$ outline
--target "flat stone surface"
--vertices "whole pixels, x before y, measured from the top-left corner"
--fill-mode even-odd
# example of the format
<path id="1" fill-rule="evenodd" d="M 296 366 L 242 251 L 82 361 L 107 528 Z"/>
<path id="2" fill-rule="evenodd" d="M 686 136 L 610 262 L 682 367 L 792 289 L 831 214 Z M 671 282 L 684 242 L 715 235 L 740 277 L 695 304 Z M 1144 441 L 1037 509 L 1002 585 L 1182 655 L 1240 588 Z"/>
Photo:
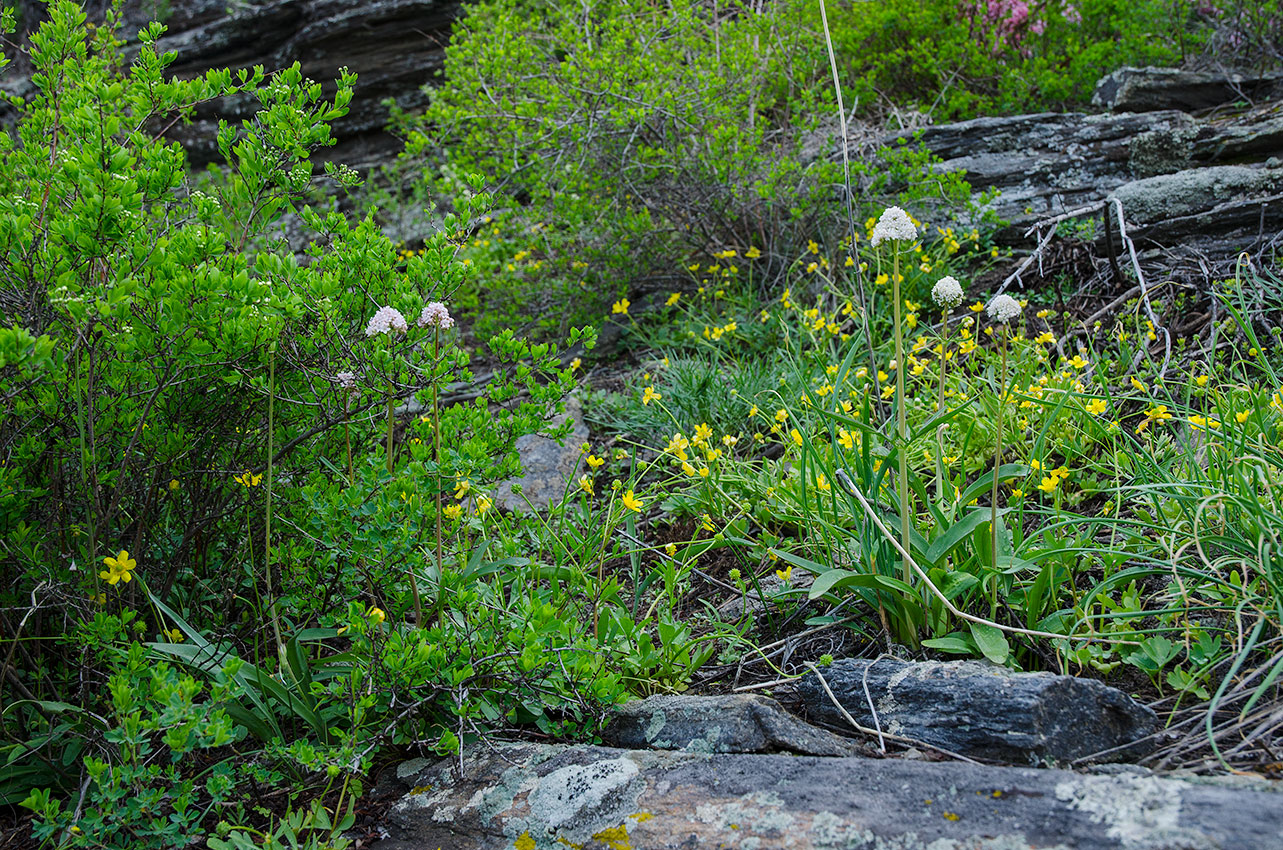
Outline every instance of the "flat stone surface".
<path id="1" fill-rule="evenodd" d="M 760 753 L 779 752 L 823 756 L 856 755 L 862 750 L 854 741 L 810 725 L 790 714 L 772 699 L 759 695 L 733 694 L 719 696 L 661 695 L 631 702 L 615 708 L 601 738 L 607 745 L 624 748 L 647 748 L 712 753 Z"/>
<path id="2" fill-rule="evenodd" d="M 1095 680 L 1043 673 L 1020 673 L 980 661 L 910 662 L 885 657 L 877 660 L 843 659 L 820 671 L 833 695 L 859 724 L 926 743 L 967 757 L 1021 764 L 1038 764 L 1049 760 L 1066 762 L 1099 754 L 1102 761 L 1136 757 L 1152 750 L 1158 725 L 1155 713 L 1118 690 Z M 808 716 L 839 728 L 850 725 L 814 674 L 808 674 L 796 684 Z"/>
<path id="3" fill-rule="evenodd" d="M 1267 781 L 1247 787 L 1189 783 L 1136 771 L 1113 775 L 1087 775 L 1074 772 L 866 758 L 638 751 L 600 747 L 503 743 L 469 748 L 462 759 L 445 759 L 409 777 L 412 789 L 389 813 L 390 838 L 373 845 L 378 850 L 555 850 L 567 847 L 648 850 L 688 848 L 903 850 L 1202 850 L 1282 850 L 1283 796 Z"/>

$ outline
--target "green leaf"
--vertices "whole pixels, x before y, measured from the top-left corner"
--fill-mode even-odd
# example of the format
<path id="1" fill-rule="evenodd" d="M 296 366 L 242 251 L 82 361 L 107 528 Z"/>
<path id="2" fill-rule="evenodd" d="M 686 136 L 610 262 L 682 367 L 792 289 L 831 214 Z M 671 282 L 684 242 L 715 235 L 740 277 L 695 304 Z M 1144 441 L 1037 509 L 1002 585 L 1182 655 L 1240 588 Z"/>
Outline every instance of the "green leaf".
<path id="1" fill-rule="evenodd" d="M 1010 655 L 1010 646 L 1003 632 L 996 627 L 986 624 L 973 622 L 969 624 L 972 636 L 975 640 L 977 646 L 985 657 L 996 664 L 1004 664 Z"/>
<path id="2" fill-rule="evenodd" d="M 902 594 L 913 595 L 915 590 L 901 580 L 878 574 L 862 574 L 840 569 L 831 569 L 816 578 L 808 593 L 808 598 L 813 600 L 832 590 L 842 587 L 859 587 L 886 590 Z"/>
<path id="3" fill-rule="evenodd" d="M 966 505 L 983 493 L 991 491 L 994 478 L 994 473 L 988 473 L 969 485 L 957 501 L 962 505 Z M 1020 463 L 1002 464 L 997 471 L 997 476 L 1000 482 L 1027 475 L 1030 470 L 1027 465 Z"/>
<path id="4" fill-rule="evenodd" d="M 934 566 L 941 566 L 941 561 L 980 526 L 990 521 L 992 513 L 990 509 L 980 508 L 970 512 L 963 518 L 955 522 L 941 535 L 932 541 L 925 554 L 925 560 Z M 997 512 L 1000 517 L 1010 511 L 1010 507 L 1001 509 Z"/>
<path id="5" fill-rule="evenodd" d="M 967 655 L 971 656 L 977 654 L 977 648 L 970 636 L 955 632 L 946 636 L 922 641 L 923 646 L 949 653 Z"/>

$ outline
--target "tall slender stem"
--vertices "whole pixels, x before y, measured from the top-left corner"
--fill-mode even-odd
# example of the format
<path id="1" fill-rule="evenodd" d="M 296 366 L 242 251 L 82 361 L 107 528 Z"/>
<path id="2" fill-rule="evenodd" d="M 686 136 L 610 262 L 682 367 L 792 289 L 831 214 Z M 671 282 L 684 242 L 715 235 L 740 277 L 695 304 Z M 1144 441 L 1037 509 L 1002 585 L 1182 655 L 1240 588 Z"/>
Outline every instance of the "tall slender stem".
<path id="1" fill-rule="evenodd" d="M 270 545 L 273 504 L 273 462 L 274 446 L 275 344 L 269 350 L 269 381 L 266 486 L 266 499 L 264 545 L 264 553 L 268 600 L 269 607 L 278 656 L 283 664 L 285 652 L 279 624 L 279 618 L 273 586 L 272 567 L 272 550 Z"/>
<path id="2" fill-rule="evenodd" d="M 1007 326 L 1004 322 L 1000 329 L 1001 367 L 997 421 L 997 433 L 994 460 L 993 479 L 991 493 L 991 541 L 993 570 L 991 596 L 991 618 L 996 615 L 997 607 L 998 561 L 998 529 L 997 522 L 999 477 L 998 472 L 1001 463 L 1005 401 L 1007 376 Z"/>
<path id="3" fill-rule="evenodd" d="M 389 391 L 387 402 L 387 422 L 386 459 L 387 471 L 390 475 L 393 471 L 393 449 L 394 427 L 394 395 Z"/>
<path id="4" fill-rule="evenodd" d="M 440 449 L 439 390 L 438 380 L 434 377 L 432 387 L 433 443 L 433 456 L 436 479 L 436 559 L 438 575 L 437 580 L 437 614 L 439 623 L 444 626 L 444 585 L 442 523 Z M 440 362 L 440 325 L 438 322 L 434 337 L 434 366 Z"/>
<path id="5" fill-rule="evenodd" d="M 901 530 L 901 541 L 905 552 L 910 551 L 910 501 L 908 489 L 907 454 L 908 448 L 905 385 L 905 369 L 903 343 L 903 331 L 901 323 L 901 300 L 898 241 L 893 243 L 893 311 L 896 365 L 896 398 L 898 451 L 898 491 L 900 506 Z M 913 575 L 909 562 L 905 558 L 902 562 L 903 578 L 906 584 L 912 584 Z"/>
<path id="6" fill-rule="evenodd" d="M 937 417 L 943 412 L 945 396 L 945 388 L 948 333 L 948 320 L 949 310 L 942 310 L 942 330 L 939 356 L 940 360 L 940 373 L 938 397 L 936 409 Z M 942 423 L 937 426 L 936 433 L 936 490 L 937 500 L 942 506 L 944 501 L 943 484 L 943 435 L 946 425 Z"/>
<path id="7" fill-rule="evenodd" d="M 351 445 L 349 415 L 350 417 L 350 406 L 351 392 L 345 389 L 343 393 L 344 397 L 344 427 L 347 467 L 349 486 L 354 486 L 354 470 Z"/>

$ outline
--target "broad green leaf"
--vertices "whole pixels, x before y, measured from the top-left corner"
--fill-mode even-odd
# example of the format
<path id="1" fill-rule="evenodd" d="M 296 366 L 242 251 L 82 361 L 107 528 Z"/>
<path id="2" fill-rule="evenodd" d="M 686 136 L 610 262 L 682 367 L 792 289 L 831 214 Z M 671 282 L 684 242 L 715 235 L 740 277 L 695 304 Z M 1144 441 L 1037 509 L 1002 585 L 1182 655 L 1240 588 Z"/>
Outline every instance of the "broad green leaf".
<path id="1" fill-rule="evenodd" d="M 1004 664 L 1010 655 L 1010 647 L 1006 638 L 1002 631 L 995 627 L 987 624 L 973 622 L 969 624 L 972 636 L 975 640 L 977 646 L 985 657 L 996 664 Z"/>

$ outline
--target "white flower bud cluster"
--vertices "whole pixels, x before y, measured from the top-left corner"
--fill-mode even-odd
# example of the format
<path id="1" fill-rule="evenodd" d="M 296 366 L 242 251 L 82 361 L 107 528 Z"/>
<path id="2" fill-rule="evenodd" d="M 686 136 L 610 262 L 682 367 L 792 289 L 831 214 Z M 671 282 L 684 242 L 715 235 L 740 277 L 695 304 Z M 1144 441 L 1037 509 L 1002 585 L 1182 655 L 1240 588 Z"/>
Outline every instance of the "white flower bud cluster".
<path id="1" fill-rule="evenodd" d="M 378 310 L 368 323 L 366 330 L 367 337 L 381 333 L 390 335 L 394 333 L 405 333 L 408 329 L 408 325 L 403 315 L 393 307 L 385 306 Z"/>
<path id="2" fill-rule="evenodd" d="M 418 319 L 418 327 L 437 327 L 442 330 L 452 328 L 454 322 L 444 304 L 440 302 L 429 302 L 422 310 Z"/>
<path id="3" fill-rule="evenodd" d="M 936 283 L 932 290 L 932 297 L 935 304 L 945 309 L 952 309 L 960 304 L 964 296 L 962 287 L 958 280 L 951 276 L 945 276 Z"/>
<path id="4" fill-rule="evenodd" d="M 875 247 L 888 240 L 911 241 L 917 238 L 916 228 L 905 211 L 897 206 L 893 206 L 884 210 L 874 228 L 871 238 L 871 244 Z"/>
<path id="5" fill-rule="evenodd" d="M 992 299 L 987 306 L 986 311 L 990 320 L 999 323 L 1007 323 L 1017 318 L 1021 313 L 1021 306 L 1017 300 L 1007 294 L 999 294 Z"/>

